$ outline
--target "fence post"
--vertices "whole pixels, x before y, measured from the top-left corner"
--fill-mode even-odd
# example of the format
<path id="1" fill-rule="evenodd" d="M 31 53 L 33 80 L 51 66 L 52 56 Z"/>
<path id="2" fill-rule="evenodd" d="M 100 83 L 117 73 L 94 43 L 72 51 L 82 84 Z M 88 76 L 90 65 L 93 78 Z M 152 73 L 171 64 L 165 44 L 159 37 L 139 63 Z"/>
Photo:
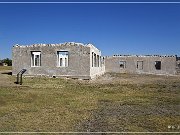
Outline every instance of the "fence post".
<path id="1" fill-rule="evenodd" d="M 22 73 L 20 76 L 20 85 L 22 85 Z"/>
<path id="2" fill-rule="evenodd" d="M 22 85 L 22 75 L 27 71 L 26 69 L 23 69 L 17 74 L 17 84 L 19 84 Z M 19 77 L 20 77 L 20 80 L 19 80 Z M 19 75 L 20 75 L 20 76 Z"/>
<path id="3" fill-rule="evenodd" d="M 17 84 L 19 84 L 19 72 L 17 75 Z"/>

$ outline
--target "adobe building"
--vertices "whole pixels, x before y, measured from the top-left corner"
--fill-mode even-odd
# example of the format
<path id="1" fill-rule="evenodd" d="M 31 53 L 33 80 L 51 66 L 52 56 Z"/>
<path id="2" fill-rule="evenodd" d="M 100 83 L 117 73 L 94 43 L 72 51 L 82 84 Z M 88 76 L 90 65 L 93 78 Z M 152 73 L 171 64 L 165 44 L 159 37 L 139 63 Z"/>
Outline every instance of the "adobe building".
<path id="1" fill-rule="evenodd" d="M 17 75 L 23 68 L 27 70 L 24 75 L 29 76 L 41 76 L 58 77 L 62 77 L 84 79 L 92 79 L 105 73 L 106 72 L 126 73 L 151 74 L 176 75 L 180 74 L 180 58 L 175 55 L 170 56 L 164 55 L 147 55 L 143 56 L 139 55 L 118 55 L 102 57 L 101 55 L 101 51 L 91 44 L 85 44 L 80 43 L 68 42 L 69 43 L 55 44 L 36 44 L 28 46 L 23 46 L 17 45 L 13 46 L 13 50 L 12 55 L 13 59 L 12 64 L 13 69 L 12 72 L 13 75 Z"/>
<path id="2" fill-rule="evenodd" d="M 157 74 L 162 75 L 160 74 L 169 75 L 174 75 L 178 74 L 178 70 L 180 69 L 180 65 L 177 60 L 178 57 L 175 55 L 167 56 L 169 55 L 143 55 L 145 56 L 137 55 L 113 55 L 115 56 L 105 58 L 105 68 L 106 72 L 126 73 L 137 73 L 142 74 L 140 73 L 151 74 Z"/>
<path id="3" fill-rule="evenodd" d="M 101 56 L 101 51 L 99 50 L 91 44 L 89 44 L 85 45 L 81 43 L 67 42 L 69 43 L 57 44 L 38 44 L 27 46 L 14 45 L 12 55 L 13 60 L 12 67 L 13 67 L 12 72 L 13 75 L 17 75 L 22 69 L 26 69 L 27 70 L 24 75 L 33 76 L 39 76 L 37 75 L 43 76 L 43 75 L 51 77 L 67 77 L 72 78 L 87 79 L 91 79 L 96 77 L 97 76 L 104 74 L 105 70 L 104 57 Z"/>
<path id="4" fill-rule="evenodd" d="M 176 68 L 177 74 L 180 74 L 180 57 L 177 57 L 176 62 L 177 60 L 176 64 Z"/>

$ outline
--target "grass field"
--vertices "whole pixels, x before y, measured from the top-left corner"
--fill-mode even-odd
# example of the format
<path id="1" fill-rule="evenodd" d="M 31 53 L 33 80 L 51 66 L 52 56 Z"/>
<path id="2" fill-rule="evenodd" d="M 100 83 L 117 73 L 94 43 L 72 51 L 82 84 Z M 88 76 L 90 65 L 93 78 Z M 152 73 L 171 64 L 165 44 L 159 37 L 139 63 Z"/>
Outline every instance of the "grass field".
<path id="1" fill-rule="evenodd" d="M 12 66 L 0 66 L 0 71 L 7 70 L 12 70 Z"/>
<path id="2" fill-rule="evenodd" d="M 96 80 L 88 81 L 81 81 L 68 79 L 50 78 L 24 78 L 24 82 L 22 86 L 15 84 L 16 78 L 7 74 L 10 72 L 0 68 L 0 132 L 9 131 L 22 131 L 29 132 L 36 131 L 34 132 L 47 131 L 54 132 L 82 131 L 87 132 L 108 131 L 119 132 L 126 131 L 139 132 L 143 131 L 158 132 L 180 132 L 180 107 L 180 77 L 145 75 L 114 74 L 108 73 Z"/>

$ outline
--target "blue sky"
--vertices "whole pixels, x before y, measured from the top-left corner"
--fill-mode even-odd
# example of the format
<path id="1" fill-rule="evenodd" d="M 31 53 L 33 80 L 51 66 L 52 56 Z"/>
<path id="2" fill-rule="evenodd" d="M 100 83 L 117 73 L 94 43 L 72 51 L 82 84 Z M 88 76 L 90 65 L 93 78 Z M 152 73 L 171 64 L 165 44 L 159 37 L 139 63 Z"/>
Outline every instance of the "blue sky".
<path id="1" fill-rule="evenodd" d="M 25 45 L 37 43 L 53 43 L 74 42 L 91 43 L 93 44 L 102 51 L 103 55 L 124 54 L 165 54 L 172 55 L 176 54 L 180 56 L 180 4 L 114 4 L 4 4 L 0 3 L 0 59 L 8 57 L 11 58 L 11 52 L 13 44 L 25 44 Z"/>

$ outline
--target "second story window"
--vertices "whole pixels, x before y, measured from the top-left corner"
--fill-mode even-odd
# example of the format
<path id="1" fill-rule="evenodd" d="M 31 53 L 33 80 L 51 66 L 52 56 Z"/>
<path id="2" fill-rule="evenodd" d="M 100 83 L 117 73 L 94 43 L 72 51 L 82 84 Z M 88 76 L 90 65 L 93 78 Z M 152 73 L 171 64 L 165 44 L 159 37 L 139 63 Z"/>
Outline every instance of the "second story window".
<path id="1" fill-rule="evenodd" d="M 68 51 L 58 51 L 57 53 L 58 59 L 58 64 L 57 62 L 58 67 L 68 67 Z"/>
<path id="2" fill-rule="evenodd" d="M 39 51 L 35 51 L 37 52 L 31 52 L 31 66 L 33 67 L 37 67 L 41 66 L 41 52 Z"/>

